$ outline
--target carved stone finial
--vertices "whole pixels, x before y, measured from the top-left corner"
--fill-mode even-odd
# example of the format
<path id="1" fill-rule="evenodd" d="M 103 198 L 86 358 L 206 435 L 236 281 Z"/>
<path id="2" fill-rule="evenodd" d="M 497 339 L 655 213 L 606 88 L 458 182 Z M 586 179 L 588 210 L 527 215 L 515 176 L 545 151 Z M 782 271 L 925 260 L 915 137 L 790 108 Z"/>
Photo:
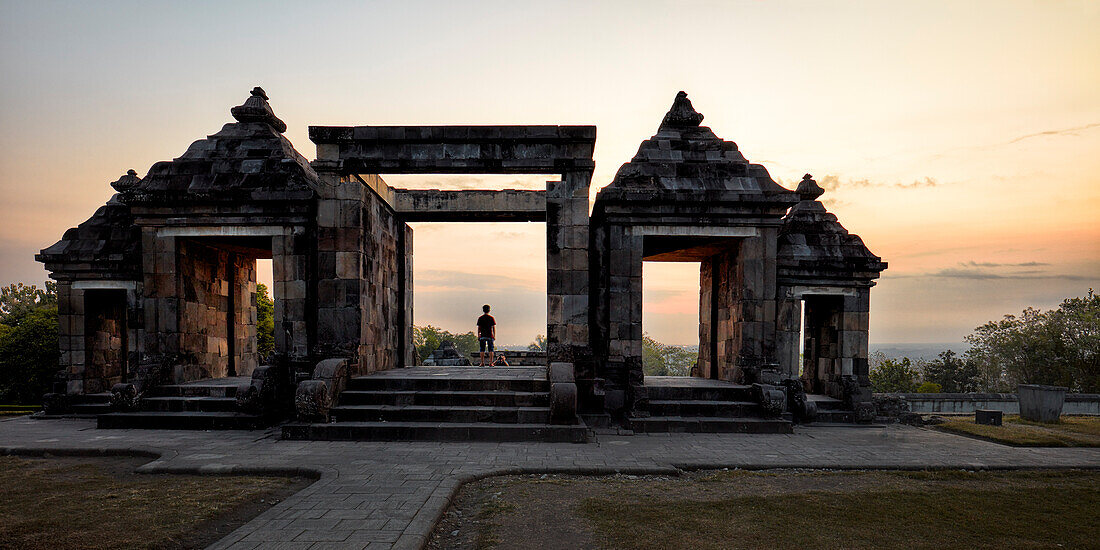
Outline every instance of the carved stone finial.
<path id="1" fill-rule="evenodd" d="M 702 121 L 704 116 L 693 108 L 692 104 L 688 98 L 686 92 L 681 91 L 677 94 L 672 106 L 664 118 L 661 124 L 661 128 L 670 127 L 698 127 Z"/>
<path id="2" fill-rule="evenodd" d="M 236 120 L 240 122 L 260 122 L 268 124 L 274 129 L 281 133 L 286 131 L 286 124 L 276 116 L 268 103 L 268 97 L 266 93 L 262 88 L 257 86 L 250 92 L 250 96 L 242 105 L 231 108 L 231 113 Z"/>
<path id="3" fill-rule="evenodd" d="M 804 201 L 810 201 L 815 200 L 824 193 L 824 189 L 819 186 L 810 174 L 805 174 L 802 180 L 795 191 L 800 195 L 800 199 Z"/>
<path id="4" fill-rule="evenodd" d="M 136 170 L 130 169 L 118 180 L 111 183 L 111 185 L 117 192 L 124 192 L 137 186 L 141 180 L 137 175 Z"/>

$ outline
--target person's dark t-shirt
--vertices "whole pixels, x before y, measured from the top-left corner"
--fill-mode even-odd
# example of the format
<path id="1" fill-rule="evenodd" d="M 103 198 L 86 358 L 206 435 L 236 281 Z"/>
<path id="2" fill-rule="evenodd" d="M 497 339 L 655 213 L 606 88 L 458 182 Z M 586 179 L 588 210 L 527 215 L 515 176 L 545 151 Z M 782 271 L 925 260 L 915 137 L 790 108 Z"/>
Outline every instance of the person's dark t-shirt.
<path id="1" fill-rule="evenodd" d="M 492 338 L 493 336 L 492 328 L 495 324 L 495 319 L 490 315 L 486 313 L 479 317 L 477 321 L 478 331 L 478 338 Z"/>

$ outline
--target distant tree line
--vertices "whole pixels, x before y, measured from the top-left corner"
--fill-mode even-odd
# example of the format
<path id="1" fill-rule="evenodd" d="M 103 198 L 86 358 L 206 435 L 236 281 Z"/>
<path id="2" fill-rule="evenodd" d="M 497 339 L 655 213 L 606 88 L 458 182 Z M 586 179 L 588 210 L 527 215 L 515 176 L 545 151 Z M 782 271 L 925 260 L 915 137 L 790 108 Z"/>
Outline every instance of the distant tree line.
<path id="1" fill-rule="evenodd" d="M 972 346 L 961 357 L 950 350 L 943 352 L 933 361 L 913 363 L 908 357 L 888 358 L 879 352 L 872 355 L 870 376 L 874 390 L 880 392 L 1014 392 L 1017 384 L 1038 384 L 1064 386 L 1075 392 L 1100 393 L 1100 297 L 1090 289 L 1085 297 L 1065 299 L 1056 309 L 1045 311 L 1027 308 L 1019 315 L 1006 315 L 1000 320 L 988 322 L 976 328 L 965 340 Z"/>

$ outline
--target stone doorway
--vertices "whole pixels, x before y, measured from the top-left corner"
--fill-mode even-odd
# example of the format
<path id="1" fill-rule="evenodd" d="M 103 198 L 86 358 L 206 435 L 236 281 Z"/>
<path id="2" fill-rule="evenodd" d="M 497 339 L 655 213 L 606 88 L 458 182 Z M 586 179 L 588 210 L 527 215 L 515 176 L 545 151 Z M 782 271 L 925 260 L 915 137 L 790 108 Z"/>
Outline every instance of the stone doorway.
<path id="1" fill-rule="evenodd" d="M 695 357 L 687 363 L 677 362 L 664 369 L 660 369 L 656 376 L 683 377 L 703 377 L 706 372 L 705 366 L 699 363 L 699 331 L 703 325 L 699 322 L 700 302 L 704 297 L 703 288 L 696 295 L 695 288 L 699 285 L 701 264 L 697 261 L 651 261 L 647 259 L 642 263 L 642 298 L 641 317 L 643 341 L 643 369 L 645 365 L 646 344 L 644 339 L 648 337 L 657 344 L 678 348 L 694 346 Z M 688 311 L 682 311 L 682 301 L 684 293 L 693 295 Z M 651 367 L 647 378 L 655 376 Z M 689 331 L 692 336 L 683 336 L 684 331 Z M 654 319 L 661 315 L 660 322 Z"/>
<path id="2" fill-rule="evenodd" d="M 127 291 L 123 289 L 90 289 L 84 291 L 84 310 L 85 368 L 84 393 L 98 393 L 108 391 L 114 384 L 126 381 L 129 358 L 129 324 L 127 320 Z"/>
<path id="3" fill-rule="evenodd" d="M 176 242 L 179 292 L 179 353 L 185 360 L 174 367 L 173 380 L 178 383 L 195 380 L 247 376 L 263 361 L 258 352 L 255 296 L 257 280 L 257 259 L 272 257 L 271 239 L 263 237 L 181 237 Z"/>
<path id="4" fill-rule="evenodd" d="M 546 335 L 546 258 L 542 249 L 526 246 L 530 241 L 545 243 L 545 224 L 537 222 L 414 222 L 409 224 L 414 233 L 412 286 L 416 291 L 412 299 L 418 326 L 432 325 L 457 334 L 476 331 L 475 323 L 483 304 L 491 305 L 491 313 L 497 321 L 496 352 L 504 351 L 510 362 L 515 356 L 500 347 L 506 345 L 527 345 L 538 335 Z M 479 357 L 467 355 L 463 357 L 477 366 Z M 429 310 L 436 313 L 432 316 L 422 313 Z"/>

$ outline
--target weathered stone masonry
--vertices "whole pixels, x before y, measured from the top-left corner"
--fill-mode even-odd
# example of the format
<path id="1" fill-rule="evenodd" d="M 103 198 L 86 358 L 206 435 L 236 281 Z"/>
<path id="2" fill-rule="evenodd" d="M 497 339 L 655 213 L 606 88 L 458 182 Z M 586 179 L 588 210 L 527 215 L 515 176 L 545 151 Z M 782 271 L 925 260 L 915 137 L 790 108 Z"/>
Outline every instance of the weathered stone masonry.
<path id="1" fill-rule="evenodd" d="M 648 390 L 641 366 L 643 265 L 648 261 L 700 262 L 699 377 L 753 386 L 762 403 L 790 397 L 792 407 L 804 407 L 803 391 L 827 394 L 864 413 L 870 398 L 866 359 L 870 286 L 887 265 L 844 229 L 817 199 L 822 191 L 808 175 L 794 192 L 777 184 L 762 165 L 748 163 L 735 144 L 715 136 L 681 91 L 656 133 L 599 193 L 589 214 L 595 126 L 391 126 L 309 127 L 318 158 L 310 163 L 288 142 L 263 90 L 256 88 L 220 132 L 193 143 L 180 158 L 154 164 L 143 178 L 131 171 L 112 184 L 119 193 L 87 220 L 37 256 L 58 282 L 61 366 L 56 392 L 64 396 L 114 391 L 116 405 L 133 405 L 162 385 L 232 375 L 253 377 L 237 399 L 242 410 L 287 410 L 298 386 L 298 410 L 321 415 L 350 377 L 412 365 L 412 221 L 541 221 L 547 223 L 547 355 L 556 421 L 570 422 L 576 410 L 624 419 L 648 416 Z M 394 189 L 380 174 L 548 174 L 546 190 L 454 191 Z M 256 349 L 256 259 L 273 259 L 276 354 L 260 358 Z"/>

